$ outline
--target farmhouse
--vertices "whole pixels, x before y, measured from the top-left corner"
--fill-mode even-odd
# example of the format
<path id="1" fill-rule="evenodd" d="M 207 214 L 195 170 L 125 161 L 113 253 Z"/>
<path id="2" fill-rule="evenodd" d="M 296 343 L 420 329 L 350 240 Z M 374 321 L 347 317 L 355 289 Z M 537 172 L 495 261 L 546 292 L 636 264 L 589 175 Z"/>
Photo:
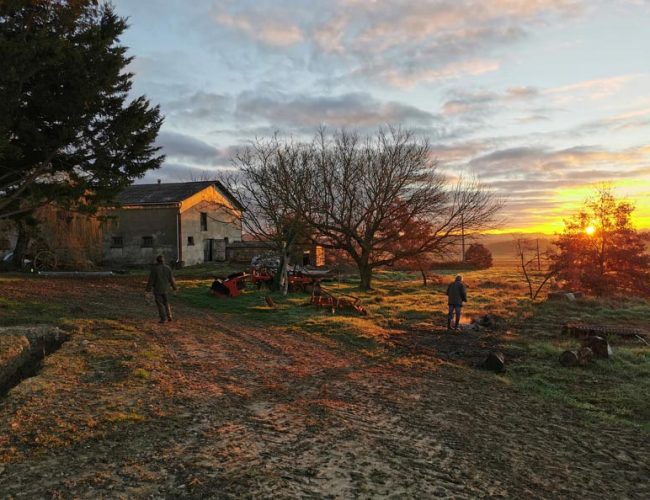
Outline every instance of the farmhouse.
<path id="1" fill-rule="evenodd" d="M 229 242 L 241 241 L 241 206 L 223 184 L 218 181 L 142 184 L 129 186 L 117 196 L 114 207 L 107 211 L 103 234 L 103 254 L 105 263 L 115 265 L 139 265 L 151 263 L 157 254 L 163 254 L 167 260 L 180 266 L 213 261 L 222 261 L 226 259 L 226 247 Z"/>

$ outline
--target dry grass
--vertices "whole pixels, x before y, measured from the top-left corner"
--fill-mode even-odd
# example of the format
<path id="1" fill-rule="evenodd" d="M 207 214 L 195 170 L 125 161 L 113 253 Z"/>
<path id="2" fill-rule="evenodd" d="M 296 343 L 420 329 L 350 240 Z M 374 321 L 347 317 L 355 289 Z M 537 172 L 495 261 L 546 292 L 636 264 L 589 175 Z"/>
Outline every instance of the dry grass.
<path id="1" fill-rule="evenodd" d="M 265 306 L 265 291 L 248 290 L 238 299 L 218 299 L 208 294 L 211 270 L 191 270 L 180 276 L 181 293 L 173 299 L 177 322 L 158 326 L 154 307 L 143 300 L 143 275 L 96 280 L 0 278 L 0 322 L 16 324 L 38 321 L 59 324 L 74 333 L 71 340 L 46 360 L 40 374 L 16 386 L 0 404 L 0 490 L 8 496 L 208 497 L 221 490 L 233 496 L 376 496 L 429 497 L 437 495 L 471 498 L 486 494 L 509 496 L 643 496 L 643 482 L 649 465 L 643 445 L 648 439 L 649 348 L 613 339 L 615 358 L 578 369 L 559 368 L 556 355 L 574 341 L 559 336 L 563 320 L 622 322 L 630 326 L 648 324 L 650 305 L 646 301 L 588 301 L 572 304 L 531 303 L 514 268 L 464 273 L 470 296 L 464 319 L 489 312 L 505 318 L 501 331 L 472 335 L 439 333 L 445 322 L 445 285 L 455 273 L 448 271 L 426 290 L 416 275 L 386 272 L 378 275 L 372 293 L 357 294 L 355 281 L 330 285 L 332 292 L 360 295 L 370 314 L 364 318 L 351 311 L 335 314 L 306 305 L 308 295 L 274 296 L 275 311 Z M 495 346 L 508 352 L 508 372 L 499 376 L 475 369 L 465 355 L 485 352 Z"/>
<path id="2" fill-rule="evenodd" d="M 650 405 L 642 394 L 650 393 L 650 349 L 639 342 L 610 339 L 616 354 L 611 360 L 596 361 L 586 368 L 570 369 L 559 367 L 558 356 L 564 350 L 577 347 L 579 343 L 560 334 L 562 325 L 568 321 L 645 327 L 650 319 L 650 303 L 643 299 L 602 299 L 590 298 L 574 303 L 530 301 L 526 285 L 515 266 L 502 265 L 488 270 L 462 272 L 468 290 L 469 302 L 463 309 L 464 322 L 484 314 L 494 314 L 504 319 L 503 331 L 511 333 L 501 341 L 501 348 L 513 354 L 517 361 L 511 362 L 505 380 L 536 396 L 580 410 L 596 426 L 602 419 L 650 429 Z M 419 275 L 400 272 L 380 272 L 375 279 L 373 292 L 358 293 L 356 279 L 328 285 L 329 291 L 360 297 L 369 313 L 369 317 L 361 317 L 350 311 L 333 315 L 304 305 L 310 297 L 300 294 L 272 295 L 279 308 L 274 311 L 265 306 L 263 298 L 268 292 L 248 291 L 242 298 L 216 300 L 204 293 L 209 281 L 196 280 L 186 281 L 181 297 L 193 305 L 210 309 L 218 314 L 243 320 L 259 327 L 281 326 L 297 332 L 323 335 L 355 348 L 362 348 L 376 356 L 380 353 L 390 358 L 396 356 L 386 345 L 390 336 L 415 331 L 431 331 L 444 325 L 446 321 L 446 286 L 458 272 L 449 269 L 431 277 L 433 284 L 425 289 Z M 397 364 L 408 365 L 421 361 L 398 355 Z"/>

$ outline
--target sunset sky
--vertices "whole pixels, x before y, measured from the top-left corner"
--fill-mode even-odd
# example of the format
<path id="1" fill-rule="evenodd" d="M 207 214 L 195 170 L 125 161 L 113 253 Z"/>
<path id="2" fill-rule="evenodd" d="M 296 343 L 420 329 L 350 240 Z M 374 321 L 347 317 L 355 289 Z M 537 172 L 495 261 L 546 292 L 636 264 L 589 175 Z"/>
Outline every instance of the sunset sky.
<path id="1" fill-rule="evenodd" d="M 159 140 L 168 158 L 163 168 L 146 176 L 146 181 L 177 181 L 230 167 L 231 153 L 256 138 L 279 132 L 309 139 L 319 125 L 355 128 L 369 133 L 386 124 L 401 124 L 430 139 L 441 169 L 452 175 L 474 175 L 506 198 L 507 230 L 554 232 L 562 228 L 562 220 L 588 195 L 592 184 L 612 180 L 618 194 L 637 203 L 637 227 L 650 229 L 650 0 L 497 0 L 493 1 L 341 0 L 113 0 L 118 14 L 129 17 L 131 26 L 122 40 L 135 58 L 130 68 L 135 74 L 134 91 L 160 104 L 166 118 Z"/>

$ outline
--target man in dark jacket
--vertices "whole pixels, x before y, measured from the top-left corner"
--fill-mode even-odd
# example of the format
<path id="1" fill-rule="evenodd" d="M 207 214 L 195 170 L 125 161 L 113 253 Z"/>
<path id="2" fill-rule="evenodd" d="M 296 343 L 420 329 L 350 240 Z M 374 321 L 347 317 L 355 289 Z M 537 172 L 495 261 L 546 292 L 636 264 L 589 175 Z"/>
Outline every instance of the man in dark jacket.
<path id="1" fill-rule="evenodd" d="M 455 324 L 454 329 L 458 330 L 463 302 L 467 302 L 466 288 L 462 281 L 462 276 L 456 276 L 455 281 L 450 284 L 447 289 L 448 302 L 449 310 L 448 315 L 447 328 L 451 330 L 451 324 L 455 312 Z"/>
<path id="2" fill-rule="evenodd" d="M 169 303 L 168 296 L 170 289 L 177 290 L 177 286 L 173 276 L 171 268 L 164 263 L 164 257 L 160 254 L 156 259 L 156 264 L 152 266 L 146 288 L 146 292 L 153 292 L 160 319 L 160 323 L 164 323 L 167 321 L 172 321 L 172 316 L 171 307 Z"/>

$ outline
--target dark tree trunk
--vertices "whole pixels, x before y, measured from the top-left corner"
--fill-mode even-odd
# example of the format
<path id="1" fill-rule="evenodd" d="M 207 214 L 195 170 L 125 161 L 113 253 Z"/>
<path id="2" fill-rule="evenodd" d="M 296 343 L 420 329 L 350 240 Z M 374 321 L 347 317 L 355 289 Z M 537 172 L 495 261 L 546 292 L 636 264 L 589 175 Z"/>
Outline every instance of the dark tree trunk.
<path id="1" fill-rule="evenodd" d="M 426 271 L 422 268 L 420 268 L 420 270 L 422 277 L 423 281 L 423 285 L 426 289 L 427 285 L 427 276 Z"/>
<path id="2" fill-rule="evenodd" d="M 12 261 L 13 266 L 18 269 L 22 268 L 23 261 L 27 253 L 31 239 L 31 234 L 27 226 L 24 221 L 16 221 L 17 233 L 17 239 L 13 254 Z"/>
<path id="3" fill-rule="evenodd" d="M 372 290 L 371 286 L 373 269 L 367 262 L 362 262 L 359 264 L 360 282 L 360 290 L 365 291 Z"/>
<path id="4" fill-rule="evenodd" d="M 284 251 L 281 254 L 280 259 L 279 266 L 274 277 L 272 285 L 272 291 L 282 291 L 282 293 L 286 295 L 288 288 L 288 279 L 287 270 L 289 258 L 289 254 Z"/>

